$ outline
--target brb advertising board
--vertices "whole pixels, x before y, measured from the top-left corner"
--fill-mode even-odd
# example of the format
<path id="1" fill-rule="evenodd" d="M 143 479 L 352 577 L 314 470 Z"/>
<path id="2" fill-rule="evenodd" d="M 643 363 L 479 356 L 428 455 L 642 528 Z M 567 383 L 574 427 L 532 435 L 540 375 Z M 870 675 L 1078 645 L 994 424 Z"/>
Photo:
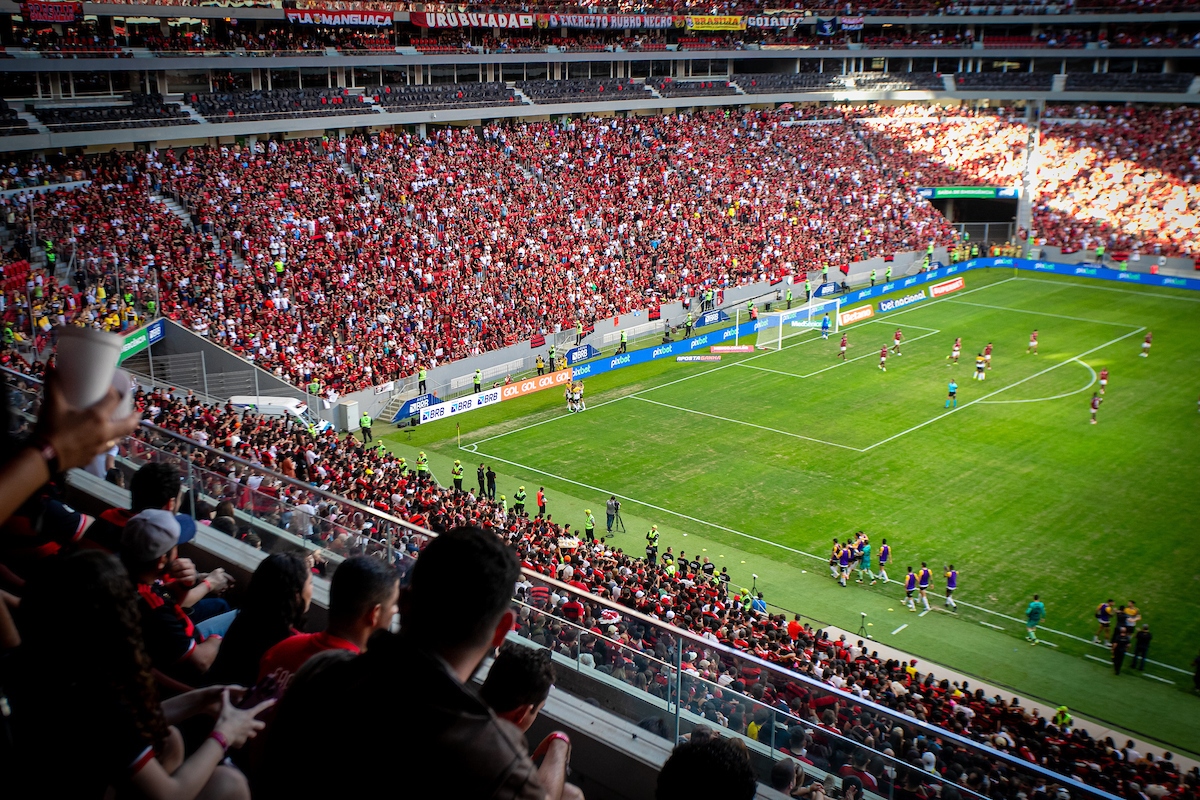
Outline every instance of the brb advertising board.
<path id="1" fill-rule="evenodd" d="M 440 403 L 420 410 L 420 423 L 422 424 L 474 410 L 500 402 L 502 398 L 501 388 L 494 388 L 475 394 Z"/>
<path id="2" fill-rule="evenodd" d="M 439 402 L 436 396 L 430 393 L 427 393 L 407 400 L 400 408 L 392 420 L 393 423 L 403 420 L 416 415 L 422 409 L 426 408 Z"/>

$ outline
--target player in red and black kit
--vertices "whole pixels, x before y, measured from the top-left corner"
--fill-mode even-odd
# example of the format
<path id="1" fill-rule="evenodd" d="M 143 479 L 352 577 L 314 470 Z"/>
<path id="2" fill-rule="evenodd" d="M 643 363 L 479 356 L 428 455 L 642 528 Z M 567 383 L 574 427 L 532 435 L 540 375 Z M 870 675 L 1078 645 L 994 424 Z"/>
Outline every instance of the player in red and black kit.
<path id="1" fill-rule="evenodd" d="M 952 354 L 946 358 L 949 359 L 953 359 L 954 364 L 958 363 L 961 351 L 961 337 L 957 337 L 952 348 Z"/>
<path id="2" fill-rule="evenodd" d="M 983 354 L 985 359 L 987 369 L 990 370 L 991 366 L 991 360 L 993 348 L 993 345 L 990 341 L 986 346 Z"/>
<path id="3" fill-rule="evenodd" d="M 1027 354 L 1031 353 L 1038 354 L 1038 330 L 1035 329 L 1031 332 L 1029 346 L 1027 349 Z"/>
<path id="4" fill-rule="evenodd" d="M 1099 378 L 1100 394 L 1104 396 L 1108 380 L 1109 372 L 1106 367 L 1100 371 Z"/>
<path id="5" fill-rule="evenodd" d="M 901 329 L 898 327 L 894 335 L 894 345 L 891 351 L 897 355 L 902 355 L 900 348 L 903 335 Z"/>
<path id="6" fill-rule="evenodd" d="M 1091 424 L 1097 424 L 1097 412 L 1102 402 L 1102 398 L 1096 393 L 1094 393 L 1091 402 Z"/>
<path id="7" fill-rule="evenodd" d="M 1142 346 L 1142 350 L 1140 354 L 1141 357 L 1148 357 L 1149 352 L 1152 344 L 1152 332 L 1147 331 Z"/>
<path id="8" fill-rule="evenodd" d="M 840 344 L 840 356 L 841 360 L 846 361 L 847 339 L 847 335 L 843 334 Z"/>
<path id="9" fill-rule="evenodd" d="M 886 372 L 886 363 L 888 351 L 888 347 L 885 345 L 881 347 L 880 356 L 880 362 L 879 367 L 881 370 Z"/>

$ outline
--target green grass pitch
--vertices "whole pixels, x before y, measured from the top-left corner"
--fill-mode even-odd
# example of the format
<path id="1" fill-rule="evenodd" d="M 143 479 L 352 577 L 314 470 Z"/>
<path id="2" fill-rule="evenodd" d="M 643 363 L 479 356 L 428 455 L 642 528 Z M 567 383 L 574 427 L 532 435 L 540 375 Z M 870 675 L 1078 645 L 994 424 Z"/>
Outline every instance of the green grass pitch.
<path id="1" fill-rule="evenodd" d="M 1184 750 L 1200 752 L 1200 699 L 1186 695 L 1200 641 L 1200 561 L 1194 556 L 1200 501 L 1200 294 L 995 271 L 967 272 L 964 290 L 849 326 L 847 362 L 837 360 L 838 337 L 789 328 L 782 349 L 729 357 L 716 364 L 651 363 L 588 380 L 586 413 L 566 414 L 560 392 L 549 391 L 422 427 L 410 441 L 432 452 L 443 473 L 452 458 L 494 464 L 503 493 L 546 486 L 554 519 L 581 525 L 584 506 L 601 511 L 609 493 L 624 499 L 627 530 L 616 543 L 640 554 L 646 525 L 660 524 L 666 544 L 711 557 L 748 587 L 753 571 L 769 602 L 854 630 L 864 610 L 877 640 L 1113 723 Z M 952 562 L 960 572 L 960 613 L 909 614 L 900 606 L 898 586 L 837 588 L 823 562 L 833 537 L 844 538 L 860 528 L 893 546 L 892 580 L 902 579 L 905 566 L 929 562 L 940 598 L 942 565 Z M 1101 649 L 1090 644 L 1094 606 L 1108 598 L 1137 601 L 1154 634 L 1150 675 L 1113 676 Z M 1018 619 L 1035 591 L 1047 603 L 1050 648 L 1027 648 Z M 1089 424 L 1089 403 L 1102 367 L 1111 373 L 1097 425 Z M 975 354 L 994 342 L 993 366 L 983 383 L 972 379 Z M 881 372 L 878 354 L 899 326 L 906 339 Z M 949 378 L 959 382 L 957 410 L 944 408 Z M 1040 354 L 1026 354 L 1030 331 L 1040 330 Z M 964 339 L 958 366 L 947 359 L 956 336 Z M 1150 357 L 1139 357 L 1146 329 L 1155 333 Z"/>

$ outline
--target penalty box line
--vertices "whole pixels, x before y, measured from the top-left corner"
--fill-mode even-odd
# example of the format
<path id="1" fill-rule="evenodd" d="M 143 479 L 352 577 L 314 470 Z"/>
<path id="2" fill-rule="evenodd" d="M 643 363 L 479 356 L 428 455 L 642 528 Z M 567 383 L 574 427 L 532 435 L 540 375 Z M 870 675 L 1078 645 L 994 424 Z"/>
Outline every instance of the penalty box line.
<path id="1" fill-rule="evenodd" d="M 743 360 L 735 365 L 747 368 L 802 379 L 810 378 L 836 368 L 876 354 L 873 349 L 864 354 L 844 361 L 839 360 L 834 364 L 807 374 L 800 374 L 747 364 Z M 911 343 L 941 333 L 940 330 L 921 326 L 909 325 L 905 323 L 898 323 L 896 327 L 908 327 L 928 331 L 928 332 L 907 340 L 903 344 Z M 880 320 L 872 320 L 870 324 L 887 324 Z M 800 344 L 815 341 L 815 339 L 810 339 L 795 344 Z"/>

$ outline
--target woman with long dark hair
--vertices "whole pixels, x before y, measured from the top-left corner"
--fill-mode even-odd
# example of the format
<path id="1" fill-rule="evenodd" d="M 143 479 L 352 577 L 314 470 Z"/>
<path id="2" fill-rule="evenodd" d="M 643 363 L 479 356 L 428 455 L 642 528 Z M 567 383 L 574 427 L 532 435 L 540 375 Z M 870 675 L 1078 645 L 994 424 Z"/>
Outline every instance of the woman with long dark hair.
<path id="1" fill-rule="evenodd" d="M 238 615 L 227 632 L 215 662 L 206 676 L 206 681 L 216 684 L 231 683 L 249 687 L 255 683 L 260 662 L 265 652 L 280 641 L 299 632 L 303 617 L 309 608 L 313 592 L 312 574 L 303 557 L 290 553 L 277 553 L 269 556 L 261 562 L 252 577 Z"/>
<path id="2" fill-rule="evenodd" d="M 168 800 L 250 797 L 244 776 L 232 768 L 220 766 L 228 749 L 241 746 L 264 726 L 255 718 L 270 702 L 243 711 L 232 704 L 244 695 L 239 687 L 218 686 L 190 692 L 159 703 L 142 636 L 135 589 L 118 558 L 89 549 L 62 559 L 44 579 L 31 582 L 17 617 L 22 639 L 8 683 L 16 759 L 5 789 L 15 785 L 15 797 L 103 798 L 111 786 L 121 795 Z M 185 758 L 181 736 L 173 724 L 205 712 L 216 719 L 212 733 L 195 752 Z"/>

